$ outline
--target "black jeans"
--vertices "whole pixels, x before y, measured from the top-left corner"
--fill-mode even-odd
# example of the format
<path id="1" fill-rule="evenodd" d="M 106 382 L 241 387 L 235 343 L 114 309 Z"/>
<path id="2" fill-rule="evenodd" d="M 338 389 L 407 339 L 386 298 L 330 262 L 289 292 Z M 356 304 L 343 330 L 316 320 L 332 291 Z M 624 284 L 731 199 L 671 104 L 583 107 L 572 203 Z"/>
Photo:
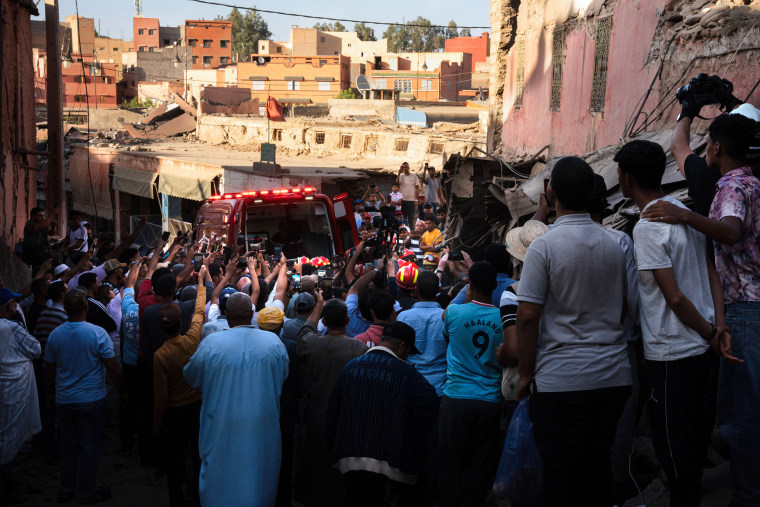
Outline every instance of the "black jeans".
<path id="1" fill-rule="evenodd" d="M 122 367 L 124 387 L 128 396 L 127 402 L 125 406 L 120 407 L 119 414 L 120 447 L 122 451 L 132 450 L 137 427 L 137 402 L 139 395 L 137 374 L 137 366 L 122 363 Z"/>
<path id="2" fill-rule="evenodd" d="M 198 484 L 201 462 L 199 455 L 199 433 L 201 400 L 181 407 L 167 407 L 164 416 L 161 432 L 164 451 L 164 459 L 170 496 L 170 507 L 182 507 L 186 504 L 183 489 L 186 475 L 188 479 L 188 496 L 198 501 Z M 185 453 L 189 446 L 191 460 L 190 467 L 186 466 Z"/>
<path id="3" fill-rule="evenodd" d="M 562 392 L 537 392 L 530 401 L 530 414 L 536 442 L 543 459 L 543 471 L 545 507 L 576 505 L 591 507 L 610 507 L 612 503 L 611 493 L 612 477 L 610 457 L 610 449 L 614 439 L 618 421 L 631 392 L 631 386 Z"/>
<path id="4" fill-rule="evenodd" d="M 99 452 L 99 446 L 105 414 L 105 399 L 89 403 L 57 404 L 58 425 L 60 444 L 60 492 L 74 492 L 78 488 L 81 499 L 93 496 L 96 492 L 96 475 Z"/>
<path id="5" fill-rule="evenodd" d="M 439 426 L 439 488 L 441 505 L 458 507 L 463 504 L 468 507 L 482 505 L 494 481 L 500 450 L 498 446 L 501 404 L 483 401 L 451 398 L 443 396 L 440 407 Z"/>
<path id="6" fill-rule="evenodd" d="M 416 218 L 416 201 L 412 201 L 402 200 L 401 206 L 403 215 L 407 223 L 411 230 L 414 230 L 414 221 Z"/>
<path id="7" fill-rule="evenodd" d="M 670 505 L 674 507 L 699 506 L 701 498 L 701 479 L 709 440 L 704 430 L 706 413 L 705 396 L 710 381 L 711 355 L 709 348 L 704 354 L 673 361 L 645 361 L 644 374 L 649 394 L 648 403 L 651 415 L 654 448 L 660 464 L 668 477 L 670 489 Z"/>

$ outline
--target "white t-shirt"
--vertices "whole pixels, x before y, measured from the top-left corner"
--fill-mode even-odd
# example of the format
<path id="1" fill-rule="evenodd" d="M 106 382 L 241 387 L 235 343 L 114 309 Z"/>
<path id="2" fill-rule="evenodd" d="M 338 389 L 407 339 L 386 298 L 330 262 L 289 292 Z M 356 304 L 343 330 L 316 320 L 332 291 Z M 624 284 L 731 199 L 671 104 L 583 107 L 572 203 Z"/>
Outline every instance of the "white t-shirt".
<path id="1" fill-rule="evenodd" d="M 85 227 L 80 225 L 76 230 L 72 230 L 69 237 L 69 246 L 74 245 L 77 241 L 82 240 L 83 242 L 80 248 L 77 249 L 77 251 L 86 252 L 88 249 L 88 236 L 87 231 Z"/>
<path id="2" fill-rule="evenodd" d="M 407 174 L 402 173 L 399 175 L 400 191 L 402 195 L 402 199 L 408 201 L 412 201 L 416 200 L 416 187 L 419 187 L 419 180 L 417 176 L 413 174 Z"/>
<path id="3" fill-rule="evenodd" d="M 397 211 L 401 211 L 401 207 L 402 195 L 400 192 L 391 192 L 389 195 L 390 204 L 391 204 L 395 206 Z"/>
<path id="4" fill-rule="evenodd" d="M 715 323 L 714 308 L 708 276 L 704 235 L 685 225 L 674 225 L 642 219 L 636 225 L 633 232 L 634 244 L 639 280 L 641 328 L 645 358 L 654 361 L 672 361 L 702 354 L 709 346 L 697 331 L 685 325 L 668 306 L 662 293 L 654 278 L 653 270 L 672 268 L 679 289 L 692 303 L 703 317 L 710 322 Z M 666 195 L 662 200 L 686 209 L 682 203 Z M 656 200 L 649 203 L 642 212 L 650 206 Z"/>

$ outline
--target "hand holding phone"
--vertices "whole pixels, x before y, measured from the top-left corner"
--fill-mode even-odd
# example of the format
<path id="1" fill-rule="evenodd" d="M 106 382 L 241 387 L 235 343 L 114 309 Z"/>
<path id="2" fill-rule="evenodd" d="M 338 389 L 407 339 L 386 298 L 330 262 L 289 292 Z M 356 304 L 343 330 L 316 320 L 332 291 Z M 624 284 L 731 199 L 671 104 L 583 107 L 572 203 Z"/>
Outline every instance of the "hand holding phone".
<path id="1" fill-rule="evenodd" d="M 164 231 L 161 237 L 164 242 L 168 241 L 170 236 L 170 232 L 168 231 Z"/>
<path id="2" fill-rule="evenodd" d="M 294 291 L 299 292 L 301 291 L 301 275 L 297 274 L 293 274 L 293 287 Z"/>
<path id="3" fill-rule="evenodd" d="M 203 266 L 203 262 L 204 256 L 202 253 L 195 253 L 193 257 L 194 270 L 197 274 L 199 272 L 201 267 Z"/>

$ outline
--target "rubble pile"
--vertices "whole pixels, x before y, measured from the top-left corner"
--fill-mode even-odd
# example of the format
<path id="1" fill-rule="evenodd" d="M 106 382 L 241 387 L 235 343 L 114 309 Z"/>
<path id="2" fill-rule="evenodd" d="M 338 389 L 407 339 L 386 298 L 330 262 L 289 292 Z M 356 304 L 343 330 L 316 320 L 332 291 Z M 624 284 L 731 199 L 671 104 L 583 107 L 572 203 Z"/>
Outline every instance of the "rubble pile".
<path id="1" fill-rule="evenodd" d="M 151 111 L 136 124 L 124 123 L 124 129 L 133 139 L 161 139 L 190 133 L 195 131 L 197 122 L 197 113 L 196 109 L 183 100 L 176 92 L 170 92 L 168 102 L 159 106 Z"/>

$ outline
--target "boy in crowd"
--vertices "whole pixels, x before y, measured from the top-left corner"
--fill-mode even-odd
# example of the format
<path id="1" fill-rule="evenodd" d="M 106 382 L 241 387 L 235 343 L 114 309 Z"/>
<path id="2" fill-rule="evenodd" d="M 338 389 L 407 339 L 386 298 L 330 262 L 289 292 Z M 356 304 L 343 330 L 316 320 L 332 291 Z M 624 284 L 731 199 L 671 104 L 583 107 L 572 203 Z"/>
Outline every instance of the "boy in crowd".
<path id="1" fill-rule="evenodd" d="M 644 371 L 645 381 L 650 391 L 649 404 L 652 409 L 653 441 L 658 459 L 668 477 L 671 493 L 671 505 L 698 505 L 701 497 L 700 483 L 708 442 L 701 429 L 704 425 L 706 393 L 710 363 L 710 344 L 718 351 L 720 342 L 728 346 L 730 339 L 725 322 L 722 290 L 718 276 L 706 253 L 704 235 L 685 225 L 671 225 L 659 220 L 642 219 L 634 228 L 634 245 L 639 273 L 641 324 L 645 358 Z M 618 164 L 619 183 L 624 196 L 632 198 L 643 212 L 656 201 L 663 200 L 679 206 L 684 206 L 661 190 L 661 181 L 666 165 L 666 155 L 659 145 L 650 141 L 637 140 L 625 144 L 613 158 Z"/>

